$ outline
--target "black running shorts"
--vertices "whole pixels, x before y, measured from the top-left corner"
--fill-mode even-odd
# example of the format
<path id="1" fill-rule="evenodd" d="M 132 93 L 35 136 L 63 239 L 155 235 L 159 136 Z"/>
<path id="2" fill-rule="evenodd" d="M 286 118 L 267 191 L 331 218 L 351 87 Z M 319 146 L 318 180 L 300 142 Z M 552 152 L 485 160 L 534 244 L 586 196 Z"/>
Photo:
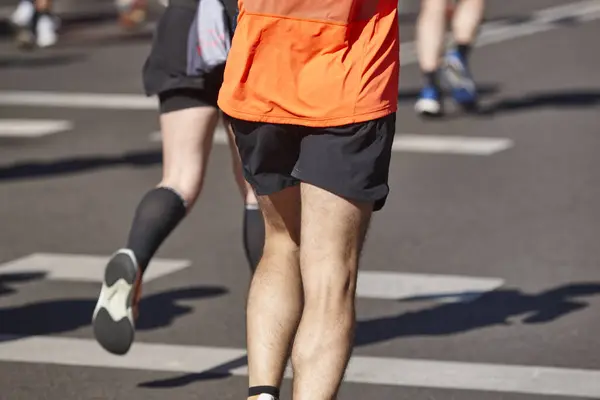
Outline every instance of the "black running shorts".
<path id="1" fill-rule="evenodd" d="M 196 49 L 193 43 L 192 36 L 196 34 L 194 23 L 198 4 L 198 0 L 170 0 L 168 6 L 160 17 L 156 28 L 150 53 L 143 67 L 143 82 L 145 91 L 148 96 L 158 95 L 161 102 L 161 112 L 165 112 L 197 106 L 208 106 L 217 107 L 218 94 L 223 81 L 224 64 L 213 69 L 209 72 L 197 73 L 191 70 L 189 60 L 190 56 Z M 163 105 L 165 98 L 169 98 L 169 105 Z"/>
<path id="2" fill-rule="evenodd" d="M 376 120 L 338 127 L 318 128 L 290 125 L 249 122 L 230 118 L 242 161 L 246 180 L 252 185 L 257 195 L 269 195 L 303 182 L 322 188 L 341 197 L 360 202 L 374 202 L 374 211 L 380 210 L 384 205 L 389 192 L 388 175 L 395 130 L 395 113 Z"/>

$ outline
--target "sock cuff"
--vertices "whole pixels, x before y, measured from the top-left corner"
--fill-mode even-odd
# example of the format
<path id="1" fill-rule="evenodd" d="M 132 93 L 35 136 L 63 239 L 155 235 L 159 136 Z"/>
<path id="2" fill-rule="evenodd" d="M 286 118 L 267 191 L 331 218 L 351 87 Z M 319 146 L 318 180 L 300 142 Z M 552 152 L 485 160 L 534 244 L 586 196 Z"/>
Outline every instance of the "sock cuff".
<path id="1" fill-rule="evenodd" d="M 267 394 L 272 396 L 276 398 L 277 400 L 279 397 L 279 390 L 277 387 L 271 386 L 254 386 L 249 388 L 248 392 L 248 396 L 250 397 L 254 396 L 258 396 L 262 394 Z"/>
<path id="2" fill-rule="evenodd" d="M 180 193 L 175 190 L 175 189 L 168 186 L 159 186 L 154 189 L 156 190 L 164 190 L 168 191 L 177 196 L 186 210 L 187 210 L 188 206 L 187 202 Z"/>

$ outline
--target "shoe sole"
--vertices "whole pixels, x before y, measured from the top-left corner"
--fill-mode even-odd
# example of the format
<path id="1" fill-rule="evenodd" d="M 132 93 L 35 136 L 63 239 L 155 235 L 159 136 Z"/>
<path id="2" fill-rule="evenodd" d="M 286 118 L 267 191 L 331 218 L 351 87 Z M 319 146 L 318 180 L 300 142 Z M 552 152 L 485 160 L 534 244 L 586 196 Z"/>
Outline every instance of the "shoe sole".
<path id="1" fill-rule="evenodd" d="M 133 314 L 131 305 L 133 300 L 134 288 L 137 276 L 137 267 L 131 256 L 124 252 L 118 252 L 111 258 L 106 267 L 103 285 L 93 316 L 93 332 L 98 343 L 108 352 L 118 355 L 127 354 L 134 340 L 135 331 Z"/>
<path id="2" fill-rule="evenodd" d="M 443 110 L 440 102 L 435 100 L 427 99 L 419 99 L 415 105 L 415 111 L 419 116 L 429 118 L 438 118 L 443 116 Z"/>

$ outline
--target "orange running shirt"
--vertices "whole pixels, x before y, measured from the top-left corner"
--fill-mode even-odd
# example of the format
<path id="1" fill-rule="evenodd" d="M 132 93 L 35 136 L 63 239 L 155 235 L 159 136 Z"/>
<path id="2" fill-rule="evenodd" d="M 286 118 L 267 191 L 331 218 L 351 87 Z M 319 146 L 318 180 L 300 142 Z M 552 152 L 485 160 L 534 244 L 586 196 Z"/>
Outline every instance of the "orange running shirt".
<path id="1" fill-rule="evenodd" d="M 240 14 L 225 70 L 224 82 L 219 95 L 218 105 L 227 114 L 240 120 L 321 127 L 338 126 L 376 119 L 395 112 L 397 108 L 399 52 L 397 0 L 238 0 Z"/>

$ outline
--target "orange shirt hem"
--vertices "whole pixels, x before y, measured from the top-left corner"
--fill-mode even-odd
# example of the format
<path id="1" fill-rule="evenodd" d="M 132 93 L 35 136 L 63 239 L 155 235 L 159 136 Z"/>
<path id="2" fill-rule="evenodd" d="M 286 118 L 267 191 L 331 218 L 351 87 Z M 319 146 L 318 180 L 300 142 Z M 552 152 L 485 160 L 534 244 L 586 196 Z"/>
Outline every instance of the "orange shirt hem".
<path id="1" fill-rule="evenodd" d="M 236 119 L 253 122 L 269 123 L 274 124 L 279 124 L 298 125 L 317 128 L 335 127 L 375 120 L 397 112 L 397 105 L 388 106 L 364 113 L 343 117 L 321 118 L 323 119 L 314 118 L 267 115 L 260 115 L 247 113 L 225 106 L 219 100 L 218 105 L 224 113 Z"/>

